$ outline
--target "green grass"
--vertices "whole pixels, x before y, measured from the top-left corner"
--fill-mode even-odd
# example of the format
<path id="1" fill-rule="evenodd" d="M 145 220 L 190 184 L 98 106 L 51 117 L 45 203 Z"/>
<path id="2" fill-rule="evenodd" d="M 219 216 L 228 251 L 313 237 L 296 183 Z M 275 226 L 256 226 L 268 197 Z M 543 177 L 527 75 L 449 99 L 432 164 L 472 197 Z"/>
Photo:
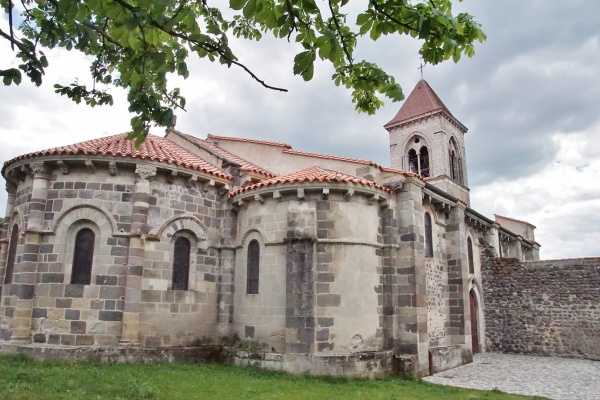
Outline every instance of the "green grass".
<path id="1" fill-rule="evenodd" d="M 0 361 L 0 399 L 51 399 L 141 399 L 300 399 L 403 399 L 486 400 L 525 399 L 526 397 L 506 394 L 496 390 L 488 392 L 447 387 L 430 384 L 419 380 L 388 379 L 384 380 L 355 380 L 336 378 L 319 378 L 291 375 L 249 368 L 243 368 L 217 364 L 156 364 L 148 365 L 79 363 L 75 364 L 59 363 L 40 363 L 13 356 L 1 356 Z"/>

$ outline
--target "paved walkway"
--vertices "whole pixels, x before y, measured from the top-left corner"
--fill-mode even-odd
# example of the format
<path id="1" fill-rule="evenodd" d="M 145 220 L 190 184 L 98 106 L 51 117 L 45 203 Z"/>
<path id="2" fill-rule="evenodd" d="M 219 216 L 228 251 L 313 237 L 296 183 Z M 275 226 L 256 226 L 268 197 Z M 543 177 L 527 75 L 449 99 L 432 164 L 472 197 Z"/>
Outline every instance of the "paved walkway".
<path id="1" fill-rule="evenodd" d="M 423 380 L 433 383 L 475 389 L 491 390 L 496 388 L 504 392 L 532 396 L 541 396 L 558 400 L 600 400 L 600 361 L 581 360 L 551 357 L 544 357 L 500 354 L 496 353 L 485 353 L 476 356 L 473 363 L 436 374 Z"/>

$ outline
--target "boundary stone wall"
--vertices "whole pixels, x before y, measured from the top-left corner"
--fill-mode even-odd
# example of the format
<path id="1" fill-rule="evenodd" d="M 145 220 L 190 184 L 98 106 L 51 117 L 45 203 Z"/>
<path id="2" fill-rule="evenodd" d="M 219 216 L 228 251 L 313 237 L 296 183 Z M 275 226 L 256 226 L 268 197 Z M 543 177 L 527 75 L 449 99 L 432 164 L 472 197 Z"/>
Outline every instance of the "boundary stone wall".
<path id="1" fill-rule="evenodd" d="M 485 302 L 486 338 L 490 350 L 503 352 L 590 359 L 600 361 L 600 258 L 590 258 L 520 262 L 515 259 L 492 258 L 484 261 L 482 270 Z"/>

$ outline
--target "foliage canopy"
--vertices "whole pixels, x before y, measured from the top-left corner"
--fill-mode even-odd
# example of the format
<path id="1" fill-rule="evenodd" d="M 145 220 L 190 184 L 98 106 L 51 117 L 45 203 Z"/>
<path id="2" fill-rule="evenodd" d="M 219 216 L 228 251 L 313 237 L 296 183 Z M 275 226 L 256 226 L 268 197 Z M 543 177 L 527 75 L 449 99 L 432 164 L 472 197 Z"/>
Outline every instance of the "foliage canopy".
<path id="1" fill-rule="evenodd" d="M 193 56 L 241 69 L 267 89 L 286 91 L 265 82 L 238 59 L 229 44 L 231 36 L 259 41 L 266 32 L 289 42 L 299 50 L 294 59 L 293 73 L 308 81 L 313 77 L 315 60 L 319 59 L 332 64 L 335 70 L 333 81 L 350 89 L 357 110 L 373 114 L 382 104 L 381 95 L 396 101 L 404 99 L 401 88 L 390 75 L 370 61 L 354 59 L 354 53 L 360 35 L 376 40 L 383 35 L 409 35 L 422 40 L 420 55 L 426 63 L 436 64 L 447 59 L 459 60 L 463 54 L 469 56 L 474 54 L 473 42 L 486 40 L 481 28 L 468 13 L 453 14 L 451 0 L 432 0 L 413 3 L 409 0 L 364 0 L 359 4 L 358 0 L 231 0 L 227 4 L 203 0 L 1 0 L 0 5 L 9 18 L 9 30 L 0 30 L 0 38 L 9 42 L 21 64 L 16 68 L 0 69 L 0 74 L 5 85 L 19 84 L 25 75 L 39 87 L 48 64 L 44 49 L 58 47 L 77 50 L 91 57 L 90 72 L 94 83 L 91 88 L 75 82 L 67 86 L 55 84 L 55 91 L 78 102 L 84 101 L 90 106 L 112 104 L 112 97 L 107 90 L 95 87 L 124 87 L 128 93 L 129 111 L 135 114 L 132 120 L 133 136 L 140 143 L 153 122 L 164 127 L 170 125 L 176 108 L 185 109 L 185 99 L 178 88 L 169 88 L 169 78 L 176 74 L 186 78 L 189 74 L 187 61 Z M 349 7 L 362 7 L 355 21 L 349 22 Z"/>

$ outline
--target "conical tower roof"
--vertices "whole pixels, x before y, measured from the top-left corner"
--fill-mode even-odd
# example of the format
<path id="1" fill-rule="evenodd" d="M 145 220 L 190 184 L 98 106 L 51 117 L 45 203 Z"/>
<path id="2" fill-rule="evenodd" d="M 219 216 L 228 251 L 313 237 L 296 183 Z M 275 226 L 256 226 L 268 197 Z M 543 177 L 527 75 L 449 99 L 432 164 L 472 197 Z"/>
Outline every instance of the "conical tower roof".
<path id="1" fill-rule="evenodd" d="M 439 97 L 425 80 L 421 79 L 416 85 L 394 118 L 383 126 L 387 129 L 413 119 L 438 112 L 443 112 L 462 127 L 466 129 L 452 114 Z"/>

